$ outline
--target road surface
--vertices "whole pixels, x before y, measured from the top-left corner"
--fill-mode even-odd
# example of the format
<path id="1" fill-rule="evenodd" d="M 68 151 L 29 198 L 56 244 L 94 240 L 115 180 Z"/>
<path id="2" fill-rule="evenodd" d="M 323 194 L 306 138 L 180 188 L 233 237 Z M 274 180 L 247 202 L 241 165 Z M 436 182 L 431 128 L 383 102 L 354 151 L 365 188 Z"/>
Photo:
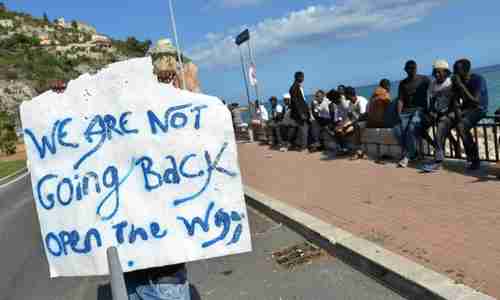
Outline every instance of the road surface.
<path id="1" fill-rule="evenodd" d="M 303 238 L 292 231 L 250 210 L 249 212 L 252 230 L 253 248 L 252 253 L 192 263 L 188 265 L 190 279 L 194 286 L 193 299 L 234 299 L 347 299 L 394 300 L 403 298 L 390 290 L 339 261 L 326 255 L 298 267 L 291 271 L 279 265 L 271 258 L 271 254 L 275 251 L 304 242 Z M 6 186 L 0 187 L 0 244 L 2 248 L 0 259 L 0 300 L 35 299 L 40 300 L 69 299 L 76 300 L 91 299 L 107 300 L 111 298 L 107 277 L 49 279 L 48 266 L 42 246 L 37 215 L 36 215 L 29 176 L 25 176 Z"/>

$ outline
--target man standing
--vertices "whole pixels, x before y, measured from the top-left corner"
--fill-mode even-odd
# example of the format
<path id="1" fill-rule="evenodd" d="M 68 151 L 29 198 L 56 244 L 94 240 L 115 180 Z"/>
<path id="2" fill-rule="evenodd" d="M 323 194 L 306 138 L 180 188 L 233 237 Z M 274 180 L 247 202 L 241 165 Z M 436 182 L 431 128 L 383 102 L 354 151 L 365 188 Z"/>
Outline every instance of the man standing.
<path id="1" fill-rule="evenodd" d="M 471 163 L 468 170 L 478 170 L 480 166 L 479 152 L 477 142 L 474 142 L 471 131 L 477 124 L 487 113 L 489 101 L 486 80 L 480 75 L 471 73 L 471 62 L 467 59 L 459 59 L 454 65 L 454 74 L 452 77 L 453 93 L 456 100 L 460 99 L 462 103 L 461 108 L 461 114 L 458 120 L 457 128 L 459 133 L 462 138 L 466 154 L 468 159 Z"/>
<path id="2" fill-rule="evenodd" d="M 297 135 L 294 149 L 298 151 L 303 151 L 307 148 L 308 136 L 308 123 L 310 115 L 308 105 L 307 106 L 303 87 L 304 77 L 304 73 L 299 71 L 295 73 L 294 82 L 289 91 L 291 98 L 291 104 L 290 106 L 292 119 L 296 122 L 297 126 L 296 128 L 297 132 Z"/>
<path id="3" fill-rule="evenodd" d="M 411 60 L 405 63 L 405 70 L 407 77 L 400 83 L 399 87 L 398 96 L 399 100 L 398 105 L 398 111 L 400 118 L 400 124 L 394 127 L 394 133 L 399 140 L 402 150 L 402 157 L 397 166 L 404 168 L 408 166 L 409 160 L 417 160 L 417 143 L 418 133 L 421 128 L 421 114 L 427 110 L 428 96 L 428 92 L 430 84 L 430 79 L 425 76 L 417 74 L 417 65 L 415 61 Z"/>

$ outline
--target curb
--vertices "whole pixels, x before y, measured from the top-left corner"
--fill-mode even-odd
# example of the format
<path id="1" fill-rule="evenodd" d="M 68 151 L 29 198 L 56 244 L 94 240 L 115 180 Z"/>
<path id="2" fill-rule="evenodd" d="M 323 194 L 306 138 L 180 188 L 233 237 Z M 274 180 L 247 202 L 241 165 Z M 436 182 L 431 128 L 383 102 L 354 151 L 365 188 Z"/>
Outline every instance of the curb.
<path id="1" fill-rule="evenodd" d="M 369 241 L 355 236 L 350 233 L 332 225 L 278 200 L 274 199 L 247 186 L 244 186 L 245 197 L 248 204 L 276 221 L 284 223 L 307 239 L 340 258 L 351 264 L 379 280 L 387 284 L 392 288 L 412 299 L 478 300 L 495 300 L 495 298 L 481 293 L 467 286 L 455 283 L 452 279 L 416 263 L 404 257 L 387 250 Z"/>
<path id="2" fill-rule="evenodd" d="M 24 168 L 16 172 L 5 177 L 1 179 L 0 180 L 0 186 L 6 184 L 11 181 L 14 180 L 22 175 L 27 172 L 28 172 L 28 168 L 26 167 L 24 167 Z"/>

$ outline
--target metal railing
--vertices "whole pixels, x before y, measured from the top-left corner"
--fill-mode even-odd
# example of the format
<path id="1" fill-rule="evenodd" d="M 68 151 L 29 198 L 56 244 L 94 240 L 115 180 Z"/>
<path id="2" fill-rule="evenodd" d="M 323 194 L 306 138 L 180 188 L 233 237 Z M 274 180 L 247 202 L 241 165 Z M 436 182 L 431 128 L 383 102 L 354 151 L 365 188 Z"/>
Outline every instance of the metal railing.
<path id="1" fill-rule="evenodd" d="M 499 146 L 500 122 L 497 120 L 499 116 L 487 116 L 481 120 L 477 126 L 472 129 L 473 137 L 478 146 L 481 161 L 492 162 L 500 162 L 500 156 Z M 462 146 L 462 141 L 454 128 L 446 140 L 444 150 L 445 148 L 445 157 L 451 159 L 466 159 L 466 156 Z M 423 149 L 426 156 L 434 156 L 434 148 L 429 144 L 425 142 L 422 142 L 421 149 Z M 437 129 L 435 126 L 431 128 L 431 135 L 434 139 L 436 136 Z"/>

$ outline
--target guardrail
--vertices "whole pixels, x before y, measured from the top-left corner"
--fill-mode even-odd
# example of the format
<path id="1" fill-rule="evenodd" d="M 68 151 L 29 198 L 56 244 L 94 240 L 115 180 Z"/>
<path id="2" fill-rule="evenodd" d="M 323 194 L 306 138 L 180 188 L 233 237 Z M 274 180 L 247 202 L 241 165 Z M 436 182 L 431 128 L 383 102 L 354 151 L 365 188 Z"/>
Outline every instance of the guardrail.
<path id="1" fill-rule="evenodd" d="M 492 162 L 500 162 L 499 138 L 500 130 L 500 123 L 497 119 L 500 117 L 490 115 L 482 119 L 477 126 L 473 128 L 473 137 L 478 146 L 481 161 Z M 445 157 L 451 159 L 466 159 L 466 156 L 462 146 L 462 141 L 454 129 L 452 131 L 445 144 Z M 422 142 L 422 148 L 426 156 L 434 156 L 434 150 L 432 146 L 425 142 Z M 434 125 L 431 130 L 432 137 L 436 136 L 437 129 Z"/>

